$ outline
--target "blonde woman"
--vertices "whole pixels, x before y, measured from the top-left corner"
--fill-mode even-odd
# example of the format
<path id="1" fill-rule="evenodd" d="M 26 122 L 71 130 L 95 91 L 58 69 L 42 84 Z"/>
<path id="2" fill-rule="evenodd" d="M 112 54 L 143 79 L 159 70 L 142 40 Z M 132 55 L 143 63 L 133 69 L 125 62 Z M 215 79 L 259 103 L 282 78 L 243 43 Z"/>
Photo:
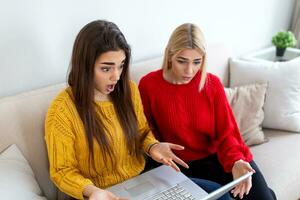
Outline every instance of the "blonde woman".
<path id="1" fill-rule="evenodd" d="M 252 154 L 243 141 L 231 110 L 226 98 L 223 87 L 219 79 L 214 75 L 206 72 L 206 45 L 204 37 L 200 29 L 196 25 L 189 23 L 185 23 L 176 28 L 172 34 L 166 47 L 162 69 L 148 74 L 140 81 L 139 87 L 144 107 L 144 111 L 155 135 L 159 140 L 184 145 L 186 150 L 175 153 L 185 162 L 191 167 L 188 169 L 182 169 L 184 173 L 191 177 L 201 178 L 214 181 L 223 185 L 241 176 L 249 171 L 254 172 L 253 176 L 233 189 L 231 194 L 235 197 L 253 200 L 271 200 L 276 199 L 274 192 L 268 188 L 263 176 L 253 160 Z"/>

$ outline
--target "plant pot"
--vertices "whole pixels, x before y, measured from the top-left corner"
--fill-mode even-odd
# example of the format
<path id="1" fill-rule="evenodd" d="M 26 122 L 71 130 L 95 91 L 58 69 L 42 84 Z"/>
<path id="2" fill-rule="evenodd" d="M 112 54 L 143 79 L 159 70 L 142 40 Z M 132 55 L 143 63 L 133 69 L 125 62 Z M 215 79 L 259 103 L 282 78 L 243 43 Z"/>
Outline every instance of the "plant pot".
<path id="1" fill-rule="evenodd" d="M 283 57 L 283 56 L 285 52 L 286 48 L 280 48 L 276 47 L 276 56 L 279 57 Z"/>

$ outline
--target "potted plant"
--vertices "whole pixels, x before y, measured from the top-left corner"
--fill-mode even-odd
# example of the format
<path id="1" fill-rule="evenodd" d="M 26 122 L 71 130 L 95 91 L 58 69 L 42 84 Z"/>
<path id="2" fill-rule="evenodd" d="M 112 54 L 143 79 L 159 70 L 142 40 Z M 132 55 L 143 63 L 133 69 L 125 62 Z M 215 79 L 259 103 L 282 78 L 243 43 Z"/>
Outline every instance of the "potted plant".
<path id="1" fill-rule="evenodd" d="M 281 31 L 275 34 L 272 38 L 272 45 L 273 43 L 276 47 L 276 56 L 282 57 L 284 54 L 286 48 L 289 47 L 294 47 L 296 45 L 297 41 L 293 33 L 289 31 Z"/>

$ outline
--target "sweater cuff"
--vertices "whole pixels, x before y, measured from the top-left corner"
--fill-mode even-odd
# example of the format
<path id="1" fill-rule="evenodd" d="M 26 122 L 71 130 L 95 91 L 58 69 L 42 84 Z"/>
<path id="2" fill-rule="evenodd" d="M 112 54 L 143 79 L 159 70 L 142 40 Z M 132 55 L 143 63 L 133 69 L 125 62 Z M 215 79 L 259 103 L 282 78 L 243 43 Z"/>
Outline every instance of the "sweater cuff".
<path id="1" fill-rule="evenodd" d="M 152 133 L 148 133 L 150 134 L 145 138 L 143 145 L 143 149 L 144 151 L 147 155 L 149 154 L 147 154 L 150 146 L 156 143 L 159 143 L 159 141 L 155 139 Z"/>
<path id="2" fill-rule="evenodd" d="M 159 142 L 155 142 L 151 144 L 150 144 L 147 149 L 146 154 L 150 157 L 151 157 L 150 152 L 151 148 L 158 144 L 159 144 Z"/>
<path id="3" fill-rule="evenodd" d="M 94 185 L 92 181 L 88 179 L 86 179 L 79 185 L 79 189 L 78 191 L 74 191 L 74 197 L 81 200 L 84 200 L 84 196 L 83 195 L 84 190 L 87 185 Z"/>

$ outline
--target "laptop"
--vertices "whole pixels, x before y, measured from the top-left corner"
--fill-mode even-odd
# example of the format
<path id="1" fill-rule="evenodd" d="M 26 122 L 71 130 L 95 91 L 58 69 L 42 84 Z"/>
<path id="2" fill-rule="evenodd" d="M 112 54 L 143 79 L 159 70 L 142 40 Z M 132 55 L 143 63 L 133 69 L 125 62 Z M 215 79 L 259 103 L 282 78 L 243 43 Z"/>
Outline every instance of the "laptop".
<path id="1" fill-rule="evenodd" d="M 201 200 L 215 200 L 222 196 L 231 190 L 237 185 L 252 175 L 252 171 L 231 182 L 214 191 L 209 194 L 191 180 L 181 172 L 177 172 L 172 168 L 166 165 L 162 165 L 140 175 L 115 185 L 107 189 L 107 190 L 120 197 L 127 198 L 131 200 L 157 200 L 164 199 Z"/>

